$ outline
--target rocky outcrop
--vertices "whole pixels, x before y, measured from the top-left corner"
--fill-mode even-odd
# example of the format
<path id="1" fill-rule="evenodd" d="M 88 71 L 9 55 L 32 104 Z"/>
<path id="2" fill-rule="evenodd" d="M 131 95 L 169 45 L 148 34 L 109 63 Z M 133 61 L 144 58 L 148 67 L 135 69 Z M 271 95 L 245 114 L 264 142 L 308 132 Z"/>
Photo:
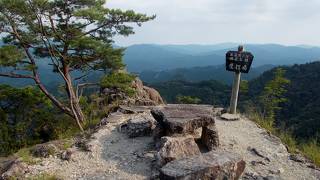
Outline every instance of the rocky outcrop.
<path id="1" fill-rule="evenodd" d="M 238 155 L 230 152 L 218 152 L 212 151 L 201 155 L 193 156 L 191 157 L 173 161 L 168 163 L 168 164 L 161 168 L 160 173 L 160 179 L 167 180 L 194 180 L 198 179 L 205 180 L 209 180 L 213 179 L 218 180 L 234 180 L 239 179 L 245 168 L 245 163 L 242 158 Z"/>
<path id="2" fill-rule="evenodd" d="M 158 105 L 164 104 L 164 102 L 158 91 L 157 91 L 154 89 L 143 85 L 142 81 L 138 78 L 136 78 L 132 85 L 132 86 L 136 91 L 135 98 L 134 96 L 135 101 L 135 105 L 145 106 L 149 106 Z"/>
<path id="3" fill-rule="evenodd" d="M 199 155 L 201 153 L 198 146 L 195 142 L 193 136 L 175 137 L 168 137 L 166 136 L 161 138 L 159 152 L 158 150 L 157 157 L 157 163 L 160 167 L 171 161 L 195 155 Z"/>
<path id="4" fill-rule="evenodd" d="M 164 104 L 164 102 L 158 91 L 152 88 L 143 85 L 142 81 L 138 78 L 136 78 L 132 83 L 131 87 L 134 89 L 135 93 L 133 97 L 129 96 L 118 88 L 106 88 L 101 90 L 101 94 L 103 98 L 107 103 L 108 104 L 112 104 L 113 102 L 117 102 L 121 104 L 122 105 L 126 105 L 147 106 L 153 106 L 160 105 Z"/>

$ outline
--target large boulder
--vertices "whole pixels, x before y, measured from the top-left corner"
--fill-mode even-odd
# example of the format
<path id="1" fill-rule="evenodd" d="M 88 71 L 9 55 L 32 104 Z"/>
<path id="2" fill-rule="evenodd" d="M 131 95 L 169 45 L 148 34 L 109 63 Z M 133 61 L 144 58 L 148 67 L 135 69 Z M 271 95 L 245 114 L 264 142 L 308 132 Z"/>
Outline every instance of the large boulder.
<path id="1" fill-rule="evenodd" d="M 135 98 L 134 96 L 135 101 L 135 105 L 145 106 L 149 106 L 160 105 L 164 104 L 164 102 L 158 91 L 157 91 L 154 89 L 143 85 L 142 81 L 138 78 L 136 78 L 133 83 L 132 86 L 135 90 L 136 92 Z"/>
<path id="2" fill-rule="evenodd" d="M 214 180 L 212 179 L 219 180 L 234 180 L 239 179 L 245 168 L 245 163 L 239 155 L 229 152 L 219 152 L 211 151 L 201 155 L 196 155 L 191 157 L 173 161 L 170 162 L 160 169 L 160 179 L 167 180 Z"/>
<path id="3" fill-rule="evenodd" d="M 144 114 L 139 114 L 136 116 L 128 120 L 129 121 L 121 125 L 120 126 L 120 130 L 121 132 L 125 132 L 130 138 L 146 136 L 148 136 L 152 134 L 152 131 L 155 127 L 156 122 L 150 113 L 142 113 Z"/>
<path id="4" fill-rule="evenodd" d="M 154 108 L 151 112 L 152 114 L 158 122 L 162 129 L 166 131 L 164 133 L 167 137 L 176 133 L 181 134 L 193 134 L 195 130 L 215 123 L 215 118 L 214 120 L 215 115 L 213 112 L 213 107 L 208 105 L 194 105 L 174 104 L 176 105 L 171 104 L 166 106 Z"/>
<path id="5" fill-rule="evenodd" d="M 159 150 L 157 154 L 157 164 L 161 167 L 167 163 L 171 161 L 195 155 L 199 155 L 201 153 L 198 146 L 195 142 L 193 136 L 173 137 L 168 137 L 166 136 L 161 138 L 160 144 L 159 146 Z"/>

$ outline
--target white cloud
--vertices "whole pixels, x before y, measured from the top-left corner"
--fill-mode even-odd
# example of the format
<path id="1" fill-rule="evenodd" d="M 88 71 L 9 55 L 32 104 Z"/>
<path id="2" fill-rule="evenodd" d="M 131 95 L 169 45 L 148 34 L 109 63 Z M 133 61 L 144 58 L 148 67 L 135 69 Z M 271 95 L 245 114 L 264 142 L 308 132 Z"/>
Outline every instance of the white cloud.
<path id="1" fill-rule="evenodd" d="M 117 42 L 124 45 L 138 43 L 160 43 L 167 44 L 172 43 L 176 44 L 189 43 L 206 43 L 229 42 L 270 43 L 297 44 L 309 44 L 320 45 L 320 39 L 315 38 L 320 29 L 320 23 L 316 22 L 320 19 L 320 1 L 318 0 L 107 0 L 107 6 L 111 8 L 131 9 L 151 15 L 156 13 L 157 17 L 155 21 L 147 23 L 140 28 L 136 29 L 137 34 L 126 38 L 117 38 Z"/>

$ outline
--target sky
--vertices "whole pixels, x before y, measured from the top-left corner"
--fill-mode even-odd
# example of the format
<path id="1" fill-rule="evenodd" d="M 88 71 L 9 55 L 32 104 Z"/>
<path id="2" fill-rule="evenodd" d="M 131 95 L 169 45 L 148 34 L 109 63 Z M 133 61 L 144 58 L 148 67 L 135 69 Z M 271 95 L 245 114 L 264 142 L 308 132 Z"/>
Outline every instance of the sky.
<path id="1" fill-rule="evenodd" d="M 158 44 L 214 44 L 228 42 L 233 42 L 245 44 L 250 43 L 257 43 L 261 44 L 268 43 L 274 43 L 286 45 L 298 45 L 305 44 L 309 45 L 320 46 L 320 0 L 107 0 L 106 6 L 110 8 L 117 8 L 125 10 L 134 10 L 141 13 L 157 16 L 155 20 L 145 23 L 140 27 L 135 28 L 136 34 L 128 37 L 116 37 L 116 44 L 124 46 L 147 43 Z"/>

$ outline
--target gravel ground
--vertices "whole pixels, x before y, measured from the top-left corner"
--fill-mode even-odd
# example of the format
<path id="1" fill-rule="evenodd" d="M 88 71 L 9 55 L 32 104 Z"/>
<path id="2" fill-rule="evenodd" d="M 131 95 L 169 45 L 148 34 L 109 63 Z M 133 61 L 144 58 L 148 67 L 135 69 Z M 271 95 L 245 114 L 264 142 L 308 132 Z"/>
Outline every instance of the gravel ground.
<path id="1" fill-rule="evenodd" d="M 244 118 L 239 121 L 224 121 L 219 118 L 216 122 L 222 149 L 230 150 L 239 154 L 242 155 L 247 164 L 244 175 L 241 179 L 250 179 L 266 177 L 270 179 L 297 180 L 320 180 L 320 174 L 317 170 L 307 167 L 308 164 L 304 163 L 300 163 L 289 159 L 289 154 L 286 148 L 277 137 L 271 136 L 265 130 L 260 128 L 253 122 Z"/>
<path id="2" fill-rule="evenodd" d="M 154 158 L 153 141 L 151 137 L 129 138 L 124 134 L 117 130 L 118 125 L 136 115 L 124 115 L 120 117 L 118 122 L 108 124 L 95 133 L 89 144 L 91 145 L 91 152 L 85 152 L 77 149 L 73 149 L 74 152 L 70 161 L 63 161 L 56 157 L 51 157 L 43 160 L 40 164 L 31 166 L 29 176 L 35 175 L 41 173 L 54 174 L 66 180 L 72 180 L 91 179 L 89 180 L 118 179 L 139 180 L 148 179 L 151 175 L 151 165 Z M 319 171 L 307 167 L 307 164 L 293 161 L 289 159 L 289 154 L 284 146 L 278 138 L 271 136 L 264 130 L 260 128 L 254 123 L 244 118 L 239 121 L 225 121 L 217 119 L 216 123 L 220 138 L 221 148 L 226 150 L 230 150 L 242 155 L 247 164 L 245 171 L 242 179 L 263 179 L 263 177 L 271 179 L 296 180 L 313 180 L 320 179 Z"/>
<path id="3" fill-rule="evenodd" d="M 91 152 L 86 152 L 75 149 L 70 161 L 63 161 L 55 157 L 51 157 L 43 160 L 43 162 L 37 165 L 30 167 L 31 171 L 29 175 L 30 176 L 41 173 L 54 174 L 57 176 L 67 180 L 75 180 L 88 179 L 93 180 L 126 179 L 135 180 L 148 179 L 151 175 L 151 164 L 154 157 L 154 152 L 152 149 L 153 145 L 153 141 L 152 137 L 128 138 L 125 134 L 121 133 L 117 130 L 117 126 L 131 117 L 130 115 L 125 115 L 125 118 L 120 118 L 123 120 L 116 123 L 111 123 L 102 128 L 97 133 L 93 134 L 93 138 L 90 142 L 91 148 Z"/>

